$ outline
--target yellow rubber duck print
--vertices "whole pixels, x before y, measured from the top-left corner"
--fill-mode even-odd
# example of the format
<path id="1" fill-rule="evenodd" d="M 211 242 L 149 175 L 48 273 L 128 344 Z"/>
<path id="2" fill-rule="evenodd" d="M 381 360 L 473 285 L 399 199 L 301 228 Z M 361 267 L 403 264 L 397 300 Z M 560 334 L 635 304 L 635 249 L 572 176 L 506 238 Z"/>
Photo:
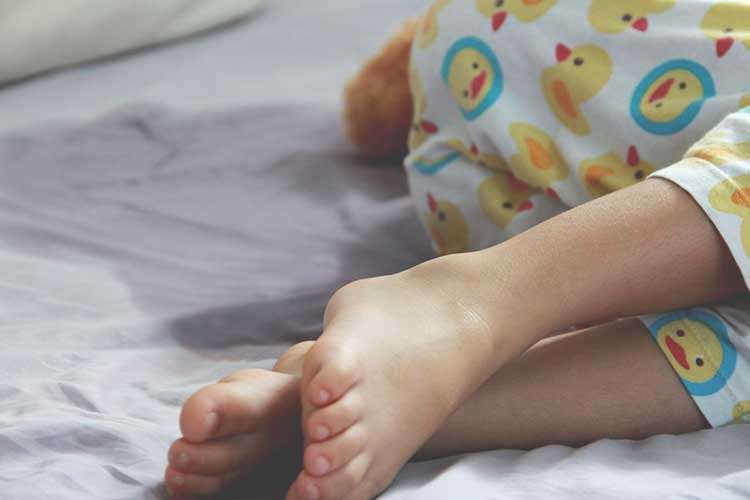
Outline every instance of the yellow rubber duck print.
<path id="1" fill-rule="evenodd" d="M 463 252 L 467 250 L 469 242 L 469 228 L 465 218 L 458 207 L 448 201 L 436 201 L 432 194 L 428 193 L 427 198 L 428 206 L 430 211 L 426 218 L 426 224 L 440 254 L 444 255 Z"/>
<path id="2" fill-rule="evenodd" d="M 593 27 L 600 32 L 610 34 L 621 33 L 628 29 L 632 29 L 643 32 L 647 31 L 649 26 L 648 15 L 669 11 L 675 4 L 677 0 L 593 0 L 589 12 L 589 20 Z"/>
<path id="3" fill-rule="evenodd" d="M 750 107 L 750 93 L 746 94 L 745 94 L 741 97 L 739 105 L 739 109 L 744 109 Z"/>
<path id="4" fill-rule="evenodd" d="M 746 400 L 738 402 L 734 407 L 732 412 L 733 422 L 735 424 L 750 424 L 750 401 Z"/>
<path id="5" fill-rule="evenodd" d="M 410 85 L 412 93 L 414 105 L 414 111 L 412 125 L 408 138 L 408 142 L 410 151 L 414 151 L 426 142 L 429 136 L 438 132 L 438 127 L 433 123 L 424 119 L 428 107 L 427 98 L 424 91 L 419 74 L 413 64 L 410 69 Z"/>
<path id="6" fill-rule="evenodd" d="M 685 159 L 694 158 L 706 162 L 715 166 L 723 166 L 732 163 L 750 160 L 750 142 L 732 143 L 720 141 L 708 136 L 689 149 L 685 155 Z"/>
<path id="7" fill-rule="evenodd" d="M 481 152 L 477 146 L 473 142 L 469 148 L 459 139 L 452 139 L 447 142 L 450 147 L 475 163 L 486 167 L 501 171 L 507 171 L 509 170 L 505 161 L 502 157 Z"/>
<path id="8" fill-rule="evenodd" d="M 509 14 L 511 14 L 518 20 L 525 23 L 530 23 L 540 18 L 557 3 L 557 0 L 476 0 L 477 7 L 480 12 L 491 19 L 493 31 L 498 31 L 504 24 Z"/>
<path id="9" fill-rule="evenodd" d="M 501 228 L 505 228 L 514 219 L 517 214 L 534 209 L 534 204 L 529 198 L 538 192 L 525 183 L 515 178 L 512 174 L 504 173 L 487 178 L 478 188 L 478 195 L 481 207 L 494 224 Z"/>
<path id="10" fill-rule="evenodd" d="M 439 33 L 438 16 L 441 10 L 445 8 L 449 4 L 451 0 L 436 0 L 430 7 L 423 17 L 418 29 L 416 40 L 416 45 L 421 48 L 428 48 L 436 40 Z"/>
<path id="11" fill-rule="evenodd" d="M 726 327 L 719 317 L 701 310 L 691 310 L 674 313 L 663 317 L 650 326 L 650 332 L 691 395 L 704 396 L 717 392 L 726 385 L 726 381 L 732 376 L 736 366 L 737 352 L 729 339 Z"/>
<path id="12" fill-rule="evenodd" d="M 579 174 L 582 179 L 587 190 L 596 198 L 637 183 L 643 180 L 655 170 L 654 166 L 647 162 L 642 160 L 635 146 L 631 146 L 628 151 L 626 162 L 617 154 L 611 152 L 599 157 L 583 161 L 579 167 Z"/>
<path id="13" fill-rule="evenodd" d="M 701 24 L 701 28 L 705 36 L 716 43 L 716 55 L 721 58 L 726 55 L 736 42 L 743 44 L 746 49 L 750 49 L 750 4 L 746 2 L 729 1 L 716 2 L 706 13 Z"/>
<path id="14" fill-rule="evenodd" d="M 552 183 L 565 179 L 569 176 L 569 169 L 553 140 L 542 130 L 532 125 L 524 123 L 512 123 L 510 127 L 510 132 L 520 152 L 510 159 L 511 170 L 516 177 L 533 186 L 545 189 L 547 193 L 554 198 L 559 198 L 557 194 L 551 187 Z"/>
<path id="15" fill-rule="evenodd" d="M 682 59 L 668 61 L 658 66 L 643 78 L 634 91 L 631 101 L 631 115 L 638 125 L 648 132 L 659 135 L 668 135 L 676 133 L 687 127 L 698 115 L 704 102 L 716 94 L 714 82 L 708 70 L 696 62 Z"/>
<path id="16" fill-rule="evenodd" d="M 722 212 L 736 215 L 742 219 L 740 236 L 746 253 L 750 258 L 750 175 L 740 175 L 720 182 L 713 188 L 709 194 L 709 200 L 712 207 L 717 210 Z"/>
<path id="17" fill-rule="evenodd" d="M 557 64 L 544 70 L 542 74 L 542 85 L 545 97 L 550 108 L 560 121 L 572 132 L 578 135 L 589 135 L 590 127 L 581 109 L 581 104 L 589 100 L 599 93 L 609 80 L 612 74 L 612 61 L 605 50 L 595 45 L 582 45 L 571 49 L 562 44 L 558 44 L 556 51 Z"/>
<path id="18" fill-rule="evenodd" d="M 704 167 L 710 164 L 711 157 L 710 153 L 704 150 L 717 148 L 726 143 L 731 142 L 728 133 L 720 127 L 716 127 L 707 133 L 685 153 L 683 159 L 679 162 L 680 166 L 691 166 Z M 702 149 L 705 152 L 701 153 Z"/>
<path id="19" fill-rule="evenodd" d="M 454 43 L 448 51 L 443 62 L 441 73 L 443 81 L 448 85 L 466 121 L 472 121 L 478 118 L 499 99 L 503 90 L 503 73 L 498 60 L 493 50 L 481 39 L 474 37 L 465 37 Z"/>

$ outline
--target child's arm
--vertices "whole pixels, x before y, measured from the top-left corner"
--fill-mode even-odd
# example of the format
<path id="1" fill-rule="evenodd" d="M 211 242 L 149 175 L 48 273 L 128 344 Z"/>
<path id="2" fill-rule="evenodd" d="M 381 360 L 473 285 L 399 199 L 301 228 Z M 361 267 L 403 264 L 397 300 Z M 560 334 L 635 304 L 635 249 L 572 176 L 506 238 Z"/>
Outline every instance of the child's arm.
<path id="1" fill-rule="evenodd" d="M 748 256 L 740 243 L 744 224 L 750 224 L 750 195 L 743 199 L 741 180 L 729 182 L 730 190 L 721 194 L 727 199 L 739 203 L 736 215 L 714 210 L 707 197 L 722 179 L 735 178 L 743 171 L 750 175 L 750 159 L 729 158 L 731 165 L 690 158 L 658 174 L 677 180 L 683 188 L 665 179 L 654 178 L 568 211 L 502 244 L 483 251 L 439 259 L 424 266 L 444 265 L 445 286 L 455 288 L 460 281 L 459 299 L 466 309 L 481 316 L 485 323 L 498 332 L 502 351 L 524 349 L 550 333 L 573 324 L 589 323 L 639 314 L 658 312 L 723 300 L 744 290 L 743 280 L 738 265 L 748 270 Z M 735 143 L 739 127 L 750 141 L 750 114 L 736 113 L 722 123 L 733 130 Z M 718 133 L 707 136 L 713 147 Z M 699 147 L 691 149 L 691 154 L 701 155 Z M 722 208 L 721 202 L 714 200 L 713 204 Z"/>

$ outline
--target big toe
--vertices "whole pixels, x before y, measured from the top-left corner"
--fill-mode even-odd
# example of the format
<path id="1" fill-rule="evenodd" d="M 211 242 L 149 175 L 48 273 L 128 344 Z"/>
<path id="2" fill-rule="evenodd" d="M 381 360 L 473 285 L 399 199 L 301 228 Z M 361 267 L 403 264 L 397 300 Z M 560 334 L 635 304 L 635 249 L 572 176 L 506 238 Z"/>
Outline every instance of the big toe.
<path id="1" fill-rule="evenodd" d="M 339 400 L 349 389 L 355 385 L 359 378 L 358 362 L 356 356 L 351 349 L 327 344 L 323 341 L 319 341 L 308 353 L 305 358 L 303 374 L 303 381 L 307 382 L 305 386 L 306 401 L 318 407 L 330 404 Z"/>
<path id="2" fill-rule="evenodd" d="M 185 440 L 194 443 L 201 443 L 211 439 L 254 432 L 262 428 L 264 433 L 269 433 L 274 429 L 287 430 L 300 415 L 299 395 L 299 378 L 295 376 L 262 370 L 251 369 L 237 372 L 223 379 L 218 383 L 202 388 L 191 396 L 184 405 L 180 417 L 180 427 Z"/>

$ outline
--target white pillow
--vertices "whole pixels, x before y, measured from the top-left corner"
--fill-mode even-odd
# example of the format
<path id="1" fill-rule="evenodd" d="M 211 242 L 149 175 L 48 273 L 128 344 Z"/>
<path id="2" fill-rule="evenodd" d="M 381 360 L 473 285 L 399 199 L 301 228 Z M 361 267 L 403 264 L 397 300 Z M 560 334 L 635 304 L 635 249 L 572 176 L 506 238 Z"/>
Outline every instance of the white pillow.
<path id="1" fill-rule="evenodd" d="M 0 0 L 0 82 L 12 80 L 53 68 L 89 60 L 191 34 L 243 16 L 258 7 L 262 0 Z"/>

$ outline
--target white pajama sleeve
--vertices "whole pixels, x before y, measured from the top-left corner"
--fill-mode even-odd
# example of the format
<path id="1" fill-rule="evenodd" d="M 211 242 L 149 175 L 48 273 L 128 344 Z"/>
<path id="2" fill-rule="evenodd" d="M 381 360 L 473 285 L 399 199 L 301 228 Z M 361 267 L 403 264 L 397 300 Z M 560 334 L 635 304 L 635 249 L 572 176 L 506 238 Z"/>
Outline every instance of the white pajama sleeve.
<path id="1" fill-rule="evenodd" d="M 667 179 L 675 183 L 689 193 L 701 207 L 720 233 L 729 248 L 741 271 L 746 283 L 750 289 L 750 108 L 746 108 L 728 116 L 691 148 L 687 152 L 682 160 L 671 166 L 658 171 L 651 176 Z"/>

